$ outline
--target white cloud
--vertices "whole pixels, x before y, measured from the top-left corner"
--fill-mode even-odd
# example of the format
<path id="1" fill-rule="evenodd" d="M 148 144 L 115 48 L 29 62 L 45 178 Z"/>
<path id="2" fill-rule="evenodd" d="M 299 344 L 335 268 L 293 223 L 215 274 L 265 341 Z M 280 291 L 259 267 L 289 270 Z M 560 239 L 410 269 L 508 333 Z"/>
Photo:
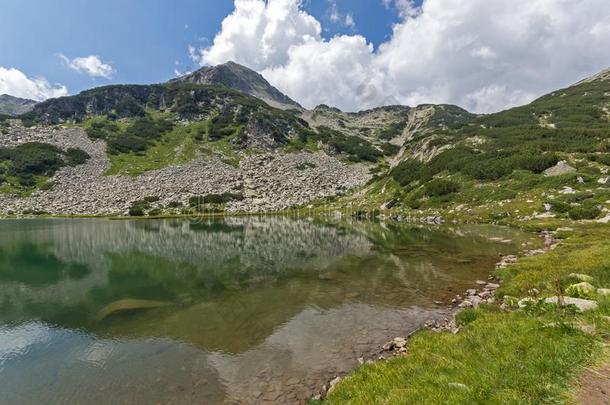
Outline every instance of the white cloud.
<path id="1" fill-rule="evenodd" d="M 345 35 L 326 40 L 321 37 L 321 25 L 315 18 L 303 11 L 300 0 L 235 0 L 235 10 L 223 20 L 222 28 L 208 48 L 192 49 L 192 57 L 201 64 L 216 64 L 233 60 L 261 72 L 271 83 L 308 108 L 324 102 L 347 110 L 357 110 L 395 102 L 413 105 L 421 103 L 453 103 L 478 112 L 489 112 L 528 102 L 536 96 L 569 84 L 610 65 L 610 55 L 607 51 L 610 35 L 610 2 L 601 0 L 425 0 L 420 8 L 410 0 L 381 0 L 389 7 L 396 7 L 404 20 L 393 27 L 391 38 L 375 50 L 361 35 Z"/>
<path id="2" fill-rule="evenodd" d="M 100 57 L 96 55 L 92 55 L 70 59 L 62 54 L 57 55 L 64 61 L 69 68 L 84 73 L 93 78 L 99 77 L 108 79 L 111 78 L 115 71 L 111 65 L 103 62 Z"/>
<path id="3" fill-rule="evenodd" d="M 58 84 L 52 85 L 45 79 L 40 77 L 36 78 L 29 78 L 24 73 L 17 69 L 13 68 L 5 68 L 0 65 L 0 94 L 8 94 L 17 97 L 26 98 L 40 101 L 49 98 L 64 96 L 68 94 L 67 87 Z"/>
<path id="4" fill-rule="evenodd" d="M 404 18 L 409 17 L 416 17 L 421 10 L 420 8 L 416 6 L 414 0 L 381 0 L 383 5 L 388 9 L 393 8 L 397 11 L 400 16 Z"/>
<path id="5" fill-rule="evenodd" d="M 355 21 L 352 14 L 348 13 L 349 14 L 346 14 L 344 21 L 345 26 L 349 27 L 350 28 L 355 28 Z"/>
<path id="6" fill-rule="evenodd" d="M 212 65 L 230 60 L 244 64 L 256 70 L 261 70 L 273 66 L 280 66 L 288 63 L 288 51 L 291 47 L 305 44 L 311 40 L 320 41 L 321 25 L 315 18 L 300 9 L 300 0 L 270 0 L 266 3 L 262 0 L 235 0 L 235 10 L 223 20 L 221 31 L 215 37 L 212 46 L 199 51 L 199 62 Z"/>
<path id="7" fill-rule="evenodd" d="M 328 0 L 330 4 L 327 12 L 328 18 L 332 23 L 337 24 L 342 24 L 348 28 L 354 29 L 356 24 L 352 14 L 350 13 L 343 14 L 340 12 L 336 2 L 336 0 Z"/>

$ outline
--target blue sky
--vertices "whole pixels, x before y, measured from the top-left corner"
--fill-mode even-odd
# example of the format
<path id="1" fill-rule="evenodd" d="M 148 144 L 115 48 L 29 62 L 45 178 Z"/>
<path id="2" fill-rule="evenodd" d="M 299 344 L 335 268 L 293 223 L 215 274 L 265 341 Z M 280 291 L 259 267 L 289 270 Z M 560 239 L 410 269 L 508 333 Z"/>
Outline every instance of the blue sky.
<path id="1" fill-rule="evenodd" d="M 111 83 L 148 83 L 165 81 L 174 76 L 174 69 L 184 71 L 198 67 L 188 58 L 187 46 L 206 46 L 220 29 L 222 20 L 234 9 L 233 0 L 115 0 L 93 1 L 71 0 L 3 0 L 0 15 L 0 37 L 5 39 L 0 43 L 0 66 L 18 69 L 30 77 L 44 76 L 49 82 L 65 84 L 72 94 L 89 87 Z M 360 33 L 377 45 L 389 36 L 392 24 L 400 20 L 395 8 L 385 8 L 380 0 L 339 0 L 335 3 L 338 11 L 343 14 L 352 13 L 356 28 L 346 27 L 343 22 L 331 22 L 333 3 L 326 0 L 306 0 L 302 6 L 323 24 L 323 37 L 328 38 L 339 33 Z M 70 68 L 58 57 L 59 53 L 71 58 L 89 55 L 99 55 L 103 61 L 111 65 L 115 71 L 111 79 L 90 77 Z"/>
<path id="2" fill-rule="evenodd" d="M 390 104 L 414 105 L 428 103 L 456 104 L 474 112 L 491 112 L 526 103 L 541 95 L 567 86 L 610 66 L 610 0 L 553 1 L 545 0 L 161 0 L 2 0 L 0 13 L 0 92 L 40 100 L 110 83 L 149 83 L 162 82 L 203 65 L 223 63 L 232 60 L 256 70 L 281 91 L 309 109 L 321 103 L 352 111 Z"/>

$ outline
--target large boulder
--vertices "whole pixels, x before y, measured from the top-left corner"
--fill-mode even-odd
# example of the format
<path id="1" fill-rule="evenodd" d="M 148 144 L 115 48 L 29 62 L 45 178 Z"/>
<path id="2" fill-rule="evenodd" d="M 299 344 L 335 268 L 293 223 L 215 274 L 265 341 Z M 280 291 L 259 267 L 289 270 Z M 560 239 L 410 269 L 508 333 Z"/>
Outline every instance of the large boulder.
<path id="1" fill-rule="evenodd" d="M 598 289 L 597 290 L 597 294 L 601 296 L 610 296 L 610 289 L 608 288 L 600 288 Z"/>
<path id="2" fill-rule="evenodd" d="M 548 177 L 553 177 L 571 173 L 575 172 L 577 169 L 571 166 L 565 161 L 560 161 L 554 166 L 549 168 L 544 171 L 544 175 Z"/>
<path id="3" fill-rule="evenodd" d="M 582 282 L 575 284 L 571 285 L 566 288 L 566 294 L 572 297 L 577 297 L 584 298 L 591 297 L 595 296 L 596 292 L 596 288 L 590 283 L 585 281 L 586 282 Z"/>
<path id="4" fill-rule="evenodd" d="M 574 281 L 592 283 L 593 281 L 593 277 L 589 275 L 580 273 L 570 273 L 568 276 L 569 279 Z"/>
<path id="5" fill-rule="evenodd" d="M 564 297 L 564 305 L 574 305 L 582 312 L 590 310 L 594 310 L 598 308 L 598 305 L 596 301 L 578 298 L 570 297 Z M 555 297 L 550 297 L 545 299 L 545 303 L 549 303 L 558 304 L 558 297 L 554 296 Z"/>

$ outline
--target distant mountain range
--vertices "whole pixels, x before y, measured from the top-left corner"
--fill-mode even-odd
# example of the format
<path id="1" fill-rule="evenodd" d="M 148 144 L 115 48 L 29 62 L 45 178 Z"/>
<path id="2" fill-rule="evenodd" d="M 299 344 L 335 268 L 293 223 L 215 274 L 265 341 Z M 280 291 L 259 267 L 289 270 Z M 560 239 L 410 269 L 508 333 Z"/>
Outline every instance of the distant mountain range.
<path id="1" fill-rule="evenodd" d="M 22 114 L 26 112 L 30 111 L 37 102 L 33 100 L 25 99 L 16 97 L 6 94 L 2 94 L 0 97 L 0 114 L 10 115 L 13 116 Z"/>

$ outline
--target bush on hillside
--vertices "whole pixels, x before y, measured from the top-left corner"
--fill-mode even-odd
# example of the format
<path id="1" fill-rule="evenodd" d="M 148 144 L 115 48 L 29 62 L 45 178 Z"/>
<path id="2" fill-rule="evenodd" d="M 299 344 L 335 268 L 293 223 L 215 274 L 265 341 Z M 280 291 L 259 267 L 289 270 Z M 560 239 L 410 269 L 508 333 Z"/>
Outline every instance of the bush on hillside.
<path id="1" fill-rule="evenodd" d="M 77 166 L 85 163 L 90 157 L 88 153 L 79 148 L 68 148 L 65 154 L 65 159 L 66 163 L 70 166 Z"/>
<path id="2" fill-rule="evenodd" d="M 590 220 L 598 218 L 602 212 L 593 202 L 588 204 L 584 204 L 581 206 L 576 206 L 571 208 L 568 212 L 569 217 L 574 220 Z"/>
<path id="3" fill-rule="evenodd" d="M 64 163 L 62 157 L 62 151 L 55 146 L 48 144 L 37 142 L 32 142 L 19 145 L 13 148 L 0 148 L 0 160 L 6 160 L 10 162 L 9 172 L 17 177 L 28 175 L 53 175 Z"/>
<path id="4" fill-rule="evenodd" d="M 453 181 L 444 179 L 435 179 L 425 184 L 424 188 L 427 195 L 432 197 L 443 196 L 458 192 L 460 188 L 459 184 Z"/>
<path id="5" fill-rule="evenodd" d="M 396 182 L 402 186 L 405 186 L 417 180 L 421 180 L 427 176 L 427 167 L 422 163 L 418 161 L 414 160 L 405 160 L 397 165 L 390 171 L 390 175 Z"/>

